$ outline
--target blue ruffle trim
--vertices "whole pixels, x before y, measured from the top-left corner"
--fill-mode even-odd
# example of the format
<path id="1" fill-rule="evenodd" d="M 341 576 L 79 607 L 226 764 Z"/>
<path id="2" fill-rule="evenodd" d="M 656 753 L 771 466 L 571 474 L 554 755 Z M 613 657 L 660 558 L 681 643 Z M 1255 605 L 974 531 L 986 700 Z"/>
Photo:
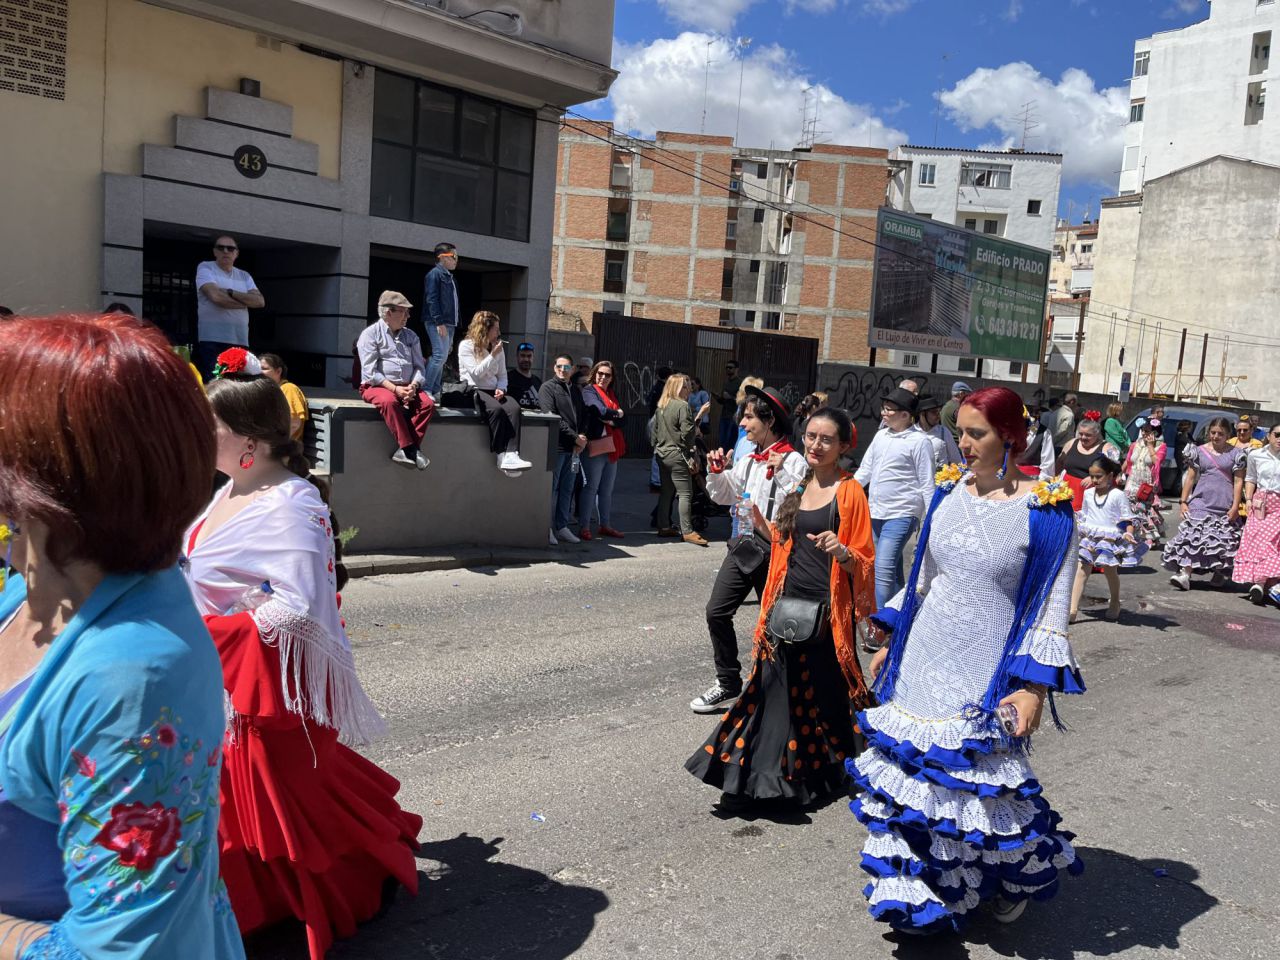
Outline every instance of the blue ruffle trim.
<path id="1" fill-rule="evenodd" d="M 1055 833 L 1061 819 L 1041 796 L 1029 798 L 1038 812 L 1030 821 L 1011 834 L 987 834 L 979 830 L 962 831 L 954 819 L 946 818 L 933 818 L 916 809 L 905 806 L 884 791 L 872 789 L 864 777 L 856 777 L 857 785 L 868 794 L 900 811 L 885 818 L 874 816 L 866 811 L 860 796 L 849 803 L 851 811 L 871 832 L 890 832 L 892 825 L 907 830 L 923 831 L 956 840 L 984 850 L 1005 850 L 1018 849 L 1027 843 L 1045 838 Z"/>
<path id="2" fill-rule="evenodd" d="M 902 765 L 928 766 L 940 769 L 968 770 L 974 767 L 973 758 L 974 754 L 989 754 L 1000 745 L 998 739 L 963 739 L 958 750 L 943 748 L 933 744 L 923 751 L 910 741 L 900 741 L 879 731 L 868 718 L 866 711 L 860 711 L 857 715 L 858 724 L 869 745 L 873 745 Z"/>
<path id="3" fill-rule="evenodd" d="M 884 608 L 871 615 L 869 619 L 871 623 L 879 627 L 888 635 L 892 635 L 897 625 L 900 615 L 900 611 L 892 608 Z"/>
<path id="4" fill-rule="evenodd" d="M 56 923 L 49 928 L 49 932 L 33 943 L 20 954 L 20 960 L 83 960 L 82 955 L 66 937 L 60 924 Z"/>
<path id="5" fill-rule="evenodd" d="M 942 904 L 931 902 L 923 904 L 910 904 L 900 901 L 886 900 L 868 908 L 873 919 L 887 922 L 896 929 L 907 929 L 917 933 L 928 934 L 959 930 L 961 925 L 960 919 Z M 864 894 L 869 896 L 873 886 L 869 885 L 864 889 Z"/>
<path id="6" fill-rule="evenodd" d="M 1042 684 L 1052 691 L 1067 694 L 1083 694 L 1086 688 L 1078 668 L 1062 667 L 1046 665 L 1034 659 L 1029 655 L 1019 655 L 1010 662 L 1009 675 L 1025 682 Z"/>
<path id="7" fill-rule="evenodd" d="M 951 751 L 933 747 L 923 754 L 910 742 L 901 742 L 879 731 L 871 730 L 859 714 L 860 724 L 868 745 L 876 748 L 912 779 L 950 789 L 970 793 L 982 798 L 992 798 L 1011 794 L 1021 799 L 1029 799 L 1042 793 L 1042 786 L 1034 779 L 1027 780 L 1015 787 L 962 780 L 950 775 L 943 767 L 952 770 L 966 770 L 974 768 L 972 753 L 991 753 L 990 742 L 964 740 L 963 751 Z M 856 779 L 859 775 L 852 758 L 845 760 L 847 771 Z"/>

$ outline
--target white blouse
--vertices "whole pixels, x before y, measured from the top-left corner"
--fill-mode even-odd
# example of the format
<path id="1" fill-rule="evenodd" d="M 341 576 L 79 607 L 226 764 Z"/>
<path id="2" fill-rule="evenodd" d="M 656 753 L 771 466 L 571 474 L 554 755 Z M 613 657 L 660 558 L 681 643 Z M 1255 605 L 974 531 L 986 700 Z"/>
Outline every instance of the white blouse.
<path id="1" fill-rule="evenodd" d="M 1275 455 L 1269 445 L 1249 452 L 1247 460 L 1245 481 L 1255 483 L 1257 491 L 1280 493 L 1280 456 Z"/>
<path id="2" fill-rule="evenodd" d="M 496 356 L 486 351 L 481 358 L 477 358 L 475 348 L 470 339 L 464 339 L 459 343 L 457 352 L 459 373 L 463 381 L 478 389 L 491 391 L 496 390 L 506 391 L 508 384 L 508 375 L 504 351 L 500 349 Z"/>

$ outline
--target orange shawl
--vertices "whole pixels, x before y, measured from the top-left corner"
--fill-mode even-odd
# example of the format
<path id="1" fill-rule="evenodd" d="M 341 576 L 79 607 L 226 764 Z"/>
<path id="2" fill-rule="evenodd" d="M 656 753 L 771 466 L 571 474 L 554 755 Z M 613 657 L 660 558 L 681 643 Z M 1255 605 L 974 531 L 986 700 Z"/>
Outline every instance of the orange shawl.
<path id="1" fill-rule="evenodd" d="M 871 521 L 867 499 L 861 485 L 846 472 L 842 477 L 836 492 L 840 521 L 838 538 L 858 560 L 855 574 L 849 575 L 833 560 L 831 567 L 830 603 L 832 631 L 836 653 L 857 710 L 870 706 L 870 696 L 855 654 L 857 639 L 856 623 L 865 624 L 876 609 L 874 590 L 874 551 Z M 776 528 L 770 566 L 761 605 L 761 613 L 755 633 L 753 653 L 758 656 L 762 647 L 768 656 L 773 656 L 772 644 L 766 633 L 768 615 L 784 586 L 792 542 L 781 543 Z"/>

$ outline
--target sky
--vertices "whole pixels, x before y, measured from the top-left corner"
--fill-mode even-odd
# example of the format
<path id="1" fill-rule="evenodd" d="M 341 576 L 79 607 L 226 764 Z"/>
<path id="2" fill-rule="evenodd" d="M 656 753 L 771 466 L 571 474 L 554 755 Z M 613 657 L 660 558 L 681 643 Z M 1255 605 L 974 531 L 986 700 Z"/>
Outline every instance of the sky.
<path id="1" fill-rule="evenodd" d="M 658 130 L 735 135 L 744 146 L 790 149 L 800 140 L 804 111 L 816 116 L 819 141 L 892 148 L 903 143 L 993 149 L 1013 147 L 1064 154 L 1060 217 L 1097 217 L 1099 198 L 1116 195 L 1135 40 L 1208 18 L 1209 0 L 616 0 L 613 66 L 621 72 L 606 99 L 578 108 L 583 115 L 612 120 L 619 130 L 649 138 Z"/>

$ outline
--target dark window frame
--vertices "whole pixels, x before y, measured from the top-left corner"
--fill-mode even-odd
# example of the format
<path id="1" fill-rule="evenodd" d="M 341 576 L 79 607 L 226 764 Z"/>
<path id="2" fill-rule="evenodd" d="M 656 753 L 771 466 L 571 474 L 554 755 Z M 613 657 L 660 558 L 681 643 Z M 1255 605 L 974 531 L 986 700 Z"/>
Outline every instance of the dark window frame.
<path id="1" fill-rule="evenodd" d="M 527 243 L 531 240 L 532 194 L 537 143 L 537 117 L 534 111 L 473 93 L 389 70 L 378 71 L 413 83 L 412 116 L 412 131 L 407 143 L 376 136 L 371 137 L 372 144 L 410 151 L 408 204 L 406 215 L 402 217 L 380 212 L 373 214 L 404 222 L 421 223 L 413 216 L 417 206 L 419 184 L 417 175 L 419 155 L 452 161 L 489 171 L 491 177 L 490 190 L 492 205 L 487 228 L 473 231 L 466 227 L 441 224 L 437 226 Z M 454 103 L 451 150 L 436 149 L 420 142 L 419 91 L 422 87 L 452 96 Z M 464 106 L 468 99 L 495 108 L 496 117 L 491 158 L 487 161 L 476 160 L 464 155 L 462 133 Z M 526 203 L 527 214 L 523 237 L 499 232 L 500 204 L 500 180 L 503 173 L 527 178 L 528 188 Z M 531 125 L 527 169 L 503 164 L 503 128 L 507 112 L 525 117 Z M 375 85 L 374 115 L 377 110 Z"/>

